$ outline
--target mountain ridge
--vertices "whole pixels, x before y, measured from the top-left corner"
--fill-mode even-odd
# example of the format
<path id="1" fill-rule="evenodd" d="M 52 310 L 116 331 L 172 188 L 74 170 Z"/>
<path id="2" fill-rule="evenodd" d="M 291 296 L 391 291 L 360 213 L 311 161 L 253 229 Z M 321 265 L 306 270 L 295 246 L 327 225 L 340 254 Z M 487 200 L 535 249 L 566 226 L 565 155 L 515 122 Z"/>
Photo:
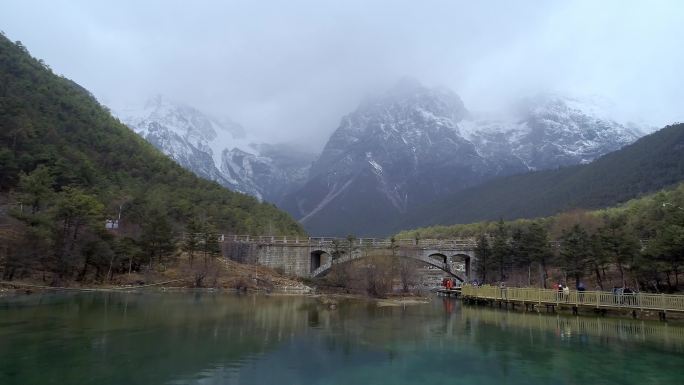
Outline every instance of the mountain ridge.
<path id="1" fill-rule="evenodd" d="M 563 167 L 555 170 L 544 170 L 496 179 L 475 187 L 467 189 L 413 210 L 396 229 L 432 225 L 466 223 L 484 220 L 527 218 L 545 216 L 576 208 L 593 209 L 611 206 L 675 184 L 684 180 L 684 124 L 679 123 L 667 126 L 660 130 L 645 136 L 617 151 L 609 153 L 588 164 Z"/>
<path id="2" fill-rule="evenodd" d="M 301 189 L 287 196 L 281 205 L 313 233 L 342 235 L 352 231 L 389 234 L 388 223 L 396 221 L 414 208 L 454 192 L 474 186 L 496 177 L 586 162 L 634 141 L 641 133 L 614 121 L 588 115 L 558 97 L 545 99 L 529 106 L 522 116 L 512 121 L 475 120 L 458 95 L 445 88 L 427 88 L 416 82 L 403 82 L 378 97 L 365 101 L 353 112 L 343 117 L 338 128 L 331 136 L 320 156 L 312 165 L 309 178 Z"/>

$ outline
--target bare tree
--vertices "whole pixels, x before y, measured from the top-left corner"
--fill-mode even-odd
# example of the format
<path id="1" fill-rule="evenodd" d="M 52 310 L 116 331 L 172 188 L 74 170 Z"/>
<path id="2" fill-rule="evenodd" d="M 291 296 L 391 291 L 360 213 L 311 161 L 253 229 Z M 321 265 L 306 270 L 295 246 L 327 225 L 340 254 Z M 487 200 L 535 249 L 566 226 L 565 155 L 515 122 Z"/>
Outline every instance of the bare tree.
<path id="1" fill-rule="evenodd" d="M 398 265 L 399 279 L 400 277 L 403 292 L 408 293 L 411 287 L 416 285 L 418 278 L 418 271 L 417 273 L 418 266 L 418 262 L 405 258 L 401 258 Z"/>
<path id="2" fill-rule="evenodd" d="M 365 280 L 365 288 L 367 293 L 371 296 L 378 297 L 382 297 L 391 292 L 394 275 L 394 268 L 392 258 L 388 256 L 380 256 L 369 258 L 363 269 Z"/>

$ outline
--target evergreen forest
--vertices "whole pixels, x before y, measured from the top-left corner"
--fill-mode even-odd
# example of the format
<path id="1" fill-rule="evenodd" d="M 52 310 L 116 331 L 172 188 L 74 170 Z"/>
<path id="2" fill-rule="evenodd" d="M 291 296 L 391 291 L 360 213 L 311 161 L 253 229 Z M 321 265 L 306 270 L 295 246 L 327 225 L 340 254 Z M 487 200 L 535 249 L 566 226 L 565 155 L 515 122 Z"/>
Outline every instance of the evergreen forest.
<path id="1" fill-rule="evenodd" d="M 630 201 L 617 207 L 592 211 L 574 210 L 552 216 L 530 219 L 488 221 L 448 226 L 435 226 L 400 232 L 395 238 L 471 238 L 477 240 L 474 278 L 481 283 L 502 283 L 522 286 L 535 285 L 548 288 L 554 282 L 576 287 L 604 290 L 616 287 L 655 292 L 674 292 L 681 289 L 684 264 L 684 183 L 676 187 Z"/>

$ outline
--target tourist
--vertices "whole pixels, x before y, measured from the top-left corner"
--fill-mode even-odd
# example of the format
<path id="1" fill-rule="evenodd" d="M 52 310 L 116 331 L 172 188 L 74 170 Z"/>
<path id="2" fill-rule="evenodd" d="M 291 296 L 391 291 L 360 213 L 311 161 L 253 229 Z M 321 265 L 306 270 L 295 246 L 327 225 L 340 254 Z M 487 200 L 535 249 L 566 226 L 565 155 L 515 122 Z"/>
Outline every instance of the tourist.
<path id="1" fill-rule="evenodd" d="M 566 285 L 564 285 L 563 288 L 563 295 L 566 302 L 569 300 L 569 296 L 570 290 L 568 286 Z"/>
<path id="2" fill-rule="evenodd" d="M 636 304 L 635 293 L 631 288 L 627 287 L 623 289 L 623 295 L 624 299 L 623 303 L 625 303 L 629 305 L 634 305 Z"/>
<path id="3" fill-rule="evenodd" d="M 586 289 L 584 283 L 580 282 L 577 288 L 578 294 L 578 298 L 579 302 L 583 302 L 584 296 L 584 292 Z"/>

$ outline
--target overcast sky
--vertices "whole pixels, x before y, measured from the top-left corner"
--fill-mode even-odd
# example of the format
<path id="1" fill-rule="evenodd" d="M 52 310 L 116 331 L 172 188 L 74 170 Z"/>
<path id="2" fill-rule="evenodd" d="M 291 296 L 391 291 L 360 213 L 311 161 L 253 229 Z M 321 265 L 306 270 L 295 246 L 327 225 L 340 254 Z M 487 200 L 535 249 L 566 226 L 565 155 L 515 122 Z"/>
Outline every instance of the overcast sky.
<path id="1" fill-rule="evenodd" d="M 217 115 L 229 117 L 243 125 L 254 136 L 275 141 L 311 141 L 312 147 L 321 147 L 342 116 L 354 109 L 362 97 L 379 91 L 403 76 L 413 76 L 428 85 L 443 85 L 456 91 L 471 110 L 495 110 L 512 98 L 543 91 L 602 95 L 613 101 L 625 119 L 640 119 L 657 126 L 684 119 L 684 1 L 424 1 L 161 1 L 63 1 L 3 0 L 0 6 L 0 27 L 11 40 L 21 40 L 35 57 L 44 59 L 57 73 L 65 75 L 92 91 L 102 103 L 115 107 L 140 101 L 159 93 Z"/>

